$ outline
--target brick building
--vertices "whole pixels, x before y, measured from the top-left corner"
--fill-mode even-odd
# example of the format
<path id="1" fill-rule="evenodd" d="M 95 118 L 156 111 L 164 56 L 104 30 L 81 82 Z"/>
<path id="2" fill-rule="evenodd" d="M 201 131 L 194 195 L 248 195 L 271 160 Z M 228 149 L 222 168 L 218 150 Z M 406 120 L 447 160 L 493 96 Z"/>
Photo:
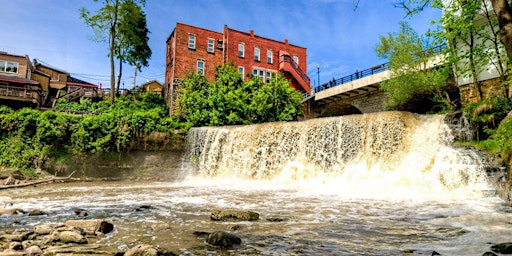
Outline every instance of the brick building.
<path id="1" fill-rule="evenodd" d="M 281 72 L 290 80 L 291 86 L 302 92 L 310 92 L 310 80 L 307 74 L 307 59 L 306 48 L 290 44 L 288 40 L 278 41 L 261 37 L 254 34 L 253 29 L 247 33 L 231 29 L 225 25 L 222 33 L 180 23 L 177 23 L 175 28 L 167 40 L 166 61 L 166 73 L 164 91 L 166 99 L 172 112 L 179 86 L 178 80 L 185 77 L 187 72 L 196 72 L 204 74 L 209 81 L 213 81 L 216 66 L 228 63 L 233 63 L 238 67 L 238 71 L 245 77 L 249 74 L 260 76 L 264 82 Z"/>

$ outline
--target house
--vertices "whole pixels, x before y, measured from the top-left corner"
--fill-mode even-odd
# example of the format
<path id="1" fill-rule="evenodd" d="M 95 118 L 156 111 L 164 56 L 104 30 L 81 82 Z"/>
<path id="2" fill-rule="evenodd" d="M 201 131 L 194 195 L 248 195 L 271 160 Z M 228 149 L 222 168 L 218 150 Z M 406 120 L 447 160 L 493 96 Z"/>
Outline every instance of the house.
<path id="1" fill-rule="evenodd" d="M 64 98 L 70 101 L 75 101 L 81 98 L 98 98 L 98 90 L 97 86 L 76 78 L 73 78 L 68 72 L 58 69 L 47 64 L 43 64 L 35 59 L 34 62 L 34 71 L 43 76 L 49 77 L 49 82 L 41 82 L 43 89 L 46 94 L 44 105 L 50 107 L 54 107 L 58 99 Z"/>
<path id="2" fill-rule="evenodd" d="M 4 52 L 0 52 L 0 101 L 4 104 L 26 106 L 31 106 L 40 107 L 43 101 L 41 83 L 31 79 L 39 75 L 33 73 L 33 67 L 29 58 L 27 55 L 23 56 L 19 55 L 11 54 Z"/>
<path id="3" fill-rule="evenodd" d="M 151 92 L 159 94 L 163 93 L 162 92 L 162 84 L 159 82 L 155 80 L 151 81 L 149 81 L 141 85 L 142 88 L 147 92 Z"/>
<path id="4" fill-rule="evenodd" d="M 166 61 L 166 73 L 164 91 L 164 96 L 171 109 L 171 113 L 173 112 L 179 86 L 179 79 L 184 78 L 187 72 L 196 72 L 204 75 L 209 81 L 213 81 L 216 66 L 230 63 L 234 63 L 244 78 L 248 75 L 260 76 L 266 82 L 280 72 L 290 80 L 292 87 L 302 92 L 311 93 L 310 80 L 307 74 L 307 52 L 306 48 L 290 44 L 287 39 L 280 41 L 257 36 L 252 29 L 247 33 L 224 26 L 223 32 L 217 32 L 181 23 L 177 23 L 175 28 L 167 40 Z"/>

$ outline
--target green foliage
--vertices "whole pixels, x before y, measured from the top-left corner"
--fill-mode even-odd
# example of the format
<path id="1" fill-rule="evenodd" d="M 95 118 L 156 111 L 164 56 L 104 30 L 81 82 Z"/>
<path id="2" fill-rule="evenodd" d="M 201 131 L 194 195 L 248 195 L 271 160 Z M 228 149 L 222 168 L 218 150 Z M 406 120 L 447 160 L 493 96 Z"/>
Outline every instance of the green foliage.
<path id="1" fill-rule="evenodd" d="M 427 68 L 429 63 L 437 53 L 430 43 L 428 39 L 421 37 L 405 22 L 400 22 L 400 31 L 397 33 L 389 33 L 387 37 L 380 36 L 380 42 L 376 48 L 376 52 L 379 57 L 388 59 L 391 71 L 391 79 L 384 81 L 381 86 L 388 98 L 387 109 L 401 109 L 402 106 L 415 97 L 425 95 L 432 95 L 431 100 L 441 105 L 443 109 L 449 109 L 453 108 L 453 103 L 445 91 L 446 81 L 449 75 L 449 69 L 443 65 L 439 65 L 433 68 Z"/>
<path id="2" fill-rule="evenodd" d="M 139 142 L 153 132 L 168 132 L 181 127 L 178 123 L 168 116 L 168 109 L 161 96 L 153 93 L 146 93 L 139 95 L 132 95 L 118 98 L 112 106 L 108 101 L 92 102 L 88 100 L 82 100 L 81 104 L 60 100 L 55 108 L 63 112 L 45 111 L 40 111 L 32 109 L 22 109 L 16 112 L 6 107 L 0 107 L 0 165 L 19 168 L 25 171 L 32 170 L 43 167 L 49 157 L 58 156 L 64 152 L 74 154 L 120 152 L 128 151 L 133 144 Z M 72 114 L 78 112 L 82 115 Z"/>
<path id="3" fill-rule="evenodd" d="M 512 103 L 510 99 L 504 98 L 496 98 L 484 100 L 479 102 L 466 105 L 464 109 L 465 114 L 469 119 L 472 126 L 476 131 L 478 140 L 484 140 L 494 133 L 496 129 L 500 123 L 507 115 L 512 109 Z"/>
<path id="4" fill-rule="evenodd" d="M 218 66 L 215 75 L 215 82 L 211 83 L 207 81 L 205 77 L 195 73 L 190 73 L 182 80 L 177 103 L 177 116 L 187 127 L 196 126 L 211 126 L 234 125 L 279 121 L 291 121 L 303 114 L 300 105 L 302 98 L 301 93 L 294 90 L 283 76 L 279 75 L 273 78 L 266 84 L 258 77 L 251 77 L 250 81 L 245 81 L 232 63 L 224 66 Z"/>

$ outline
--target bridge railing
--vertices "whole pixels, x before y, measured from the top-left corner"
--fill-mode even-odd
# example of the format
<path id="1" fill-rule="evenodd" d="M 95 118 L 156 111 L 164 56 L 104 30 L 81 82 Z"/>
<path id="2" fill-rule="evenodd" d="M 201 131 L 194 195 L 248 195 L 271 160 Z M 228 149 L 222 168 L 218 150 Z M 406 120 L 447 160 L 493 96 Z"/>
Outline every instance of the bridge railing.
<path id="1" fill-rule="evenodd" d="M 366 77 L 383 72 L 384 71 L 389 70 L 389 63 L 385 63 L 383 64 L 377 65 L 371 68 L 360 71 L 357 71 L 349 75 L 342 77 L 338 79 L 334 79 L 328 82 L 314 88 L 315 93 L 343 84 L 347 83 Z"/>
<path id="2" fill-rule="evenodd" d="M 338 79 L 334 79 L 328 82 L 321 85 L 315 87 L 314 90 L 315 93 L 337 86 L 347 83 L 369 76 L 383 72 L 390 69 L 389 62 L 383 64 L 377 65 L 371 68 L 360 71 L 357 71 L 352 74 L 342 77 Z M 436 46 L 426 50 L 427 51 L 432 51 L 433 54 L 437 55 L 441 54 L 446 47 L 445 43 L 440 45 Z"/>

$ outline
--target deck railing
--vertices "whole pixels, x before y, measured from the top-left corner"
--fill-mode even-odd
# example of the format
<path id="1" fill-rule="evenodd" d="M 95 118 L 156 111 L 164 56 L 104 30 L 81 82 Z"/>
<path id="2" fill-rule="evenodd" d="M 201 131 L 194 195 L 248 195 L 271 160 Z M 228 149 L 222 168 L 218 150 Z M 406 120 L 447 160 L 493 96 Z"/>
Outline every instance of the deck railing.
<path id="1" fill-rule="evenodd" d="M 11 86 L 4 84 L 0 84 L 0 97 L 15 99 L 23 101 L 29 101 L 35 103 L 39 105 L 41 102 L 41 98 L 40 91 L 38 90 L 34 90 L 27 86 L 20 86 L 22 87 L 15 86 Z"/>

